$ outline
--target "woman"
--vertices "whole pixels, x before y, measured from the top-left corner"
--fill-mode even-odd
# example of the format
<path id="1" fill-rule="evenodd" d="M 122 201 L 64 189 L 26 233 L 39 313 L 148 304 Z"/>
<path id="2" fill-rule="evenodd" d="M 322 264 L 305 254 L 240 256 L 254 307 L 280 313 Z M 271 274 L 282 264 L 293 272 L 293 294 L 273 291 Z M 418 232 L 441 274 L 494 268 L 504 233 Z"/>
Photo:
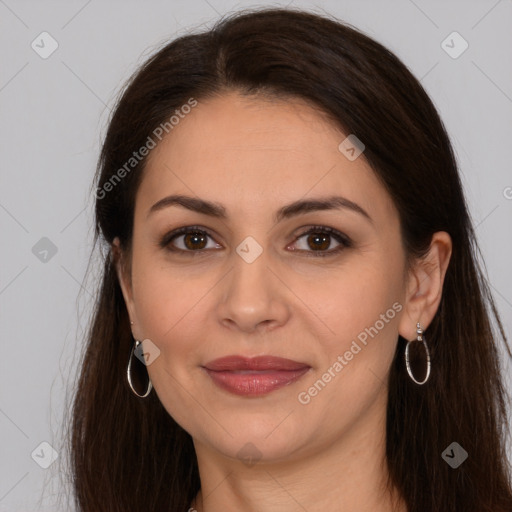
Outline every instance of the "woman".
<path id="1" fill-rule="evenodd" d="M 103 279 L 73 408 L 71 450 L 77 506 L 80 511 L 291 511 L 299 510 L 446 511 L 512 511 L 510 473 L 505 451 L 506 395 L 499 366 L 497 341 L 505 335 L 477 258 L 478 251 L 452 149 L 441 120 L 421 85 L 391 52 L 345 23 L 308 13 L 280 8 L 237 14 L 220 21 L 211 31 L 176 39 L 150 58 L 129 82 L 112 115 L 99 162 L 96 197 L 97 236 L 105 246 Z M 492 331 L 491 313 L 500 332 Z"/>

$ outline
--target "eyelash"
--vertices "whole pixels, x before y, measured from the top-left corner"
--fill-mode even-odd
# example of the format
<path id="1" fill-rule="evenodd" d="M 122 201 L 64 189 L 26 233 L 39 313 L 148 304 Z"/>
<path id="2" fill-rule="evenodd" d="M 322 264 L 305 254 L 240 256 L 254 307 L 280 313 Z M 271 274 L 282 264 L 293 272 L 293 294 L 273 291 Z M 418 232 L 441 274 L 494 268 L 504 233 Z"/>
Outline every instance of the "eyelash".
<path id="1" fill-rule="evenodd" d="M 340 244 L 337 248 L 327 251 L 309 251 L 298 249 L 293 252 L 308 253 L 306 257 L 325 257 L 337 254 L 343 250 L 353 246 L 351 239 L 342 233 L 332 228 L 325 226 L 312 226 L 306 231 L 298 235 L 295 241 L 303 237 L 312 233 L 319 234 L 327 234 L 332 236 Z M 207 250 L 203 249 L 193 250 L 185 250 L 177 248 L 169 248 L 170 245 L 173 240 L 183 234 L 198 233 L 214 238 L 208 231 L 198 226 L 189 226 L 180 228 L 169 233 L 164 236 L 159 243 L 160 247 L 174 253 L 180 253 L 194 257 L 205 253 Z"/>

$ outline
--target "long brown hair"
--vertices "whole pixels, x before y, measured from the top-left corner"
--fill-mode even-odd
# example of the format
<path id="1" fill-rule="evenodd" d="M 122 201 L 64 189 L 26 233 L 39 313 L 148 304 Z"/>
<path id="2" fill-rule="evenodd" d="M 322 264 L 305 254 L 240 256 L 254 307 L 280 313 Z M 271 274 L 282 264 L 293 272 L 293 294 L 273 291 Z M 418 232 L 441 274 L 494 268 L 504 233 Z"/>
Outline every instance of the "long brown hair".
<path id="1" fill-rule="evenodd" d="M 345 133 L 355 134 L 365 145 L 364 156 L 387 190 L 399 211 L 403 241 L 410 262 L 426 253 L 434 231 L 448 231 L 454 244 L 439 310 L 425 333 L 432 356 L 432 374 L 426 386 L 415 386 L 404 372 L 404 340 L 400 337 L 389 377 L 386 448 L 390 485 L 398 490 L 411 512 L 512 511 L 510 468 L 506 453 L 507 425 L 507 395 L 500 368 L 497 343 L 500 339 L 512 357 L 486 278 L 449 138 L 436 110 L 420 83 L 390 51 L 349 25 L 324 15 L 281 8 L 240 12 L 221 19 L 213 29 L 173 40 L 147 60 L 127 84 L 112 114 L 99 159 L 96 183 L 96 241 L 102 245 L 103 274 L 74 399 L 69 439 L 70 459 L 77 510 L 88 512 L 111 511 L 185 511 L 201 486 L 192 438 L 170 417 L 153 391 L 146 400 L 135 397 L 127 385 L 126 368 L 133 341 L 127 313 L 110 250 L 114 237 L 119 236 L 123 249 L 130 251 L 135 198 L 146 159 L 126 168 L 133 152 L 145 145 L 153 132 L 192 97 L 198 101 L 231 90 L 247 95 L 265 94 L 304 99 L 327 114 Z M 453 442 L 459 443 L 469 455 L 466 461 L 454 470 L 440 455 Z"/>

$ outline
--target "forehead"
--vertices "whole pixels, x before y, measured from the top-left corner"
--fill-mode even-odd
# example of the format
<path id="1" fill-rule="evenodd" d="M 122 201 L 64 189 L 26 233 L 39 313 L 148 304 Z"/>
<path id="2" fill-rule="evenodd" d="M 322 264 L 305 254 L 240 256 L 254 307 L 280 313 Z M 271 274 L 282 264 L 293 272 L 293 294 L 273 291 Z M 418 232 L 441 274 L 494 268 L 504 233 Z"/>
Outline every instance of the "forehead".
<path id="1" fill-rule="evenodd" d="M 390 198 L 362 156 L 351 162 L 338 148 L 347 136 L 322 113 L 301 100 L 276 100 L 242 96 L 236 93 L 230 93 L 206 101 L 202 101 L 180 120 L 149 155 L 141 184 L 137 196 L 136 210 L 146 209 L 166 195 L 180 193 L 197 196 L 227 205 L 228 213 L 248 213 L 261 214 L 262 210 L 275 211 L 283 204 L 305 197 L 319 197 L 338 193 L 359 204 L 374 217 L 390 216 L 396 213 Z"/>

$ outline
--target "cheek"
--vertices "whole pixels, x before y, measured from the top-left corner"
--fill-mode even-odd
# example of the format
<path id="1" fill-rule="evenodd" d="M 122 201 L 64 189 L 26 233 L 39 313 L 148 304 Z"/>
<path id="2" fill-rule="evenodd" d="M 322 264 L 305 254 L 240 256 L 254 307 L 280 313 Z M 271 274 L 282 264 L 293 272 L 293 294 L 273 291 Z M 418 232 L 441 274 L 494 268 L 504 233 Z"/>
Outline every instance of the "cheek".
<path id="1" fill-rule="evenodd" d="M 331 355 L 350 348 L 350 343 L 360 335 L 364 338 L 365 329 L 371 329 L 376 323 L 379 331 L 389 331 L 389 315 L 382 321 L 380 316 L 388 311 L 395 316 L 391 306 L 401 298 L 400 257 L 384 259 L 381 251 L 364 255 L 355 253 L 337 266 L 332 264 L 329 269 L 309 268 L 299 273 L 295 268 L 281 275 L 296 297 L 297 301 L 284 289 L 280 299 L 288 302 L 300 320 L 291 320 L 293 324 L 307 323 L 322 341 L 323 351 Z M 221 286 L 223 271 L 208 269 L 208 265 L 166 265 L 153 255 L 141 251 L 140 255 L 134 253 L 133 266 L 133 283 L 138 323 L 144 337 L 149 338 L 173 351 L 189 350 L 200 343 L 204 336 L 205 325 L 215 325 L 215 286 Z"/>
<path id="2" fill-rule="evenodd" d="M 136 306 L 138 323 L 145 337 L 158 341 L 165 344 L 167 339 L 172 338 L 175 332 L 180 330 L 181 325 L 188 323 L 190 317 L 200 304 L 201 299 L 209 288 L 208 283 L 211 279 L 206 276 L 195 273 L 188 273 L 185 269 L 181 269 L 176 266 L 172 268 L 164 265 L 153 256 L 142 253 L 138 258 L 134 254 L 133 267 L 133 287 Z"/>
<path id="3" fill-rule="evenodd" d="M 362 263 L 362 258 L 357 262 L 356 256 L 352 263 L 339 270 L 325 275 L 316 282 L 301 283 L 298 281 L 294 289 L 300 297 L 305 297 L 307 302 L 326 327 L 325 332 L 331 340 L 329 344 L 330 351 L 339 349 L 370 327 L 377 323 L 378 331 L 388 331 L 390 325 L 396 324 L 398 309 L 403 309 L 394 303 L 402 301 L 402 293 L 401 268 L 399 262 L 395 266 L 388 261 L 384 262 L 381 258 L 369 258 Z"/>
<path id="4" fill-rule="evenodd" d="M 311 302 L 321 305 L 321 317 L 333 332 L 318 339 L 321 357 L 315 371 L 300 389 L 296 399 L 308 417 L 315 417 L 317 422 L 323 424 L 325 429 L 333 434 L 363 416 L 376 401 L 384 398 L 388 373 L 395 353 L 398 336 L 398 319 L 403 308 L 400 292 L 400 282 L 395 283 L 393 274 L 382 272 L 376 264 L 364 272 L 345 276 L 341 281 L 328 283 L 324 290 L 309 295 Z M 330 299 L 321 302 L 322 293 Z"/>
<path id="5" fill-rule="evenodd" d="M 403 309 L 401 260 L 398 254 L 394 262 L 375 254 L 375 258 L 369 256 L 364 263 L 350 265 L 350 271 L 340 272 L 336 278 L 324 280 L 323 286 L 310 288 L 307 296 L 310 303 L 316 305 L 318 314 L 329 328 L 329 332 L 318 340 L 321 357 L 315 372 L 304 385 L 299 402 L 321 417 L 327 422 L 339 417 L 326 412 L 325 404 L 336 405 L 341 414 L 361 414 L 382 392 L 395 353 L 398 336 L 398 322 Z"/>
<path id="6" fill-rule="evenodd" d="M 208 341 L 205 335 L 205 295 L 215 282 L 214 278 L 203 273 L 202 277 L 176 268 L 171 268 L 155 262 L 156 257 L 142 256 L 133 255 L 133 286 L 137 315 L 137 321 L 142 336 L 151 340 L 160 350 L 159 355 L 147 369 L 155 392 L 170 415 L 181 425 L 189 428 L 197 422 L 197 402 L 207 403 L 208 398 L 202 396 L 202 390 L 194 388 L 193 383 L 203 351 L 200 346 Z"/>

